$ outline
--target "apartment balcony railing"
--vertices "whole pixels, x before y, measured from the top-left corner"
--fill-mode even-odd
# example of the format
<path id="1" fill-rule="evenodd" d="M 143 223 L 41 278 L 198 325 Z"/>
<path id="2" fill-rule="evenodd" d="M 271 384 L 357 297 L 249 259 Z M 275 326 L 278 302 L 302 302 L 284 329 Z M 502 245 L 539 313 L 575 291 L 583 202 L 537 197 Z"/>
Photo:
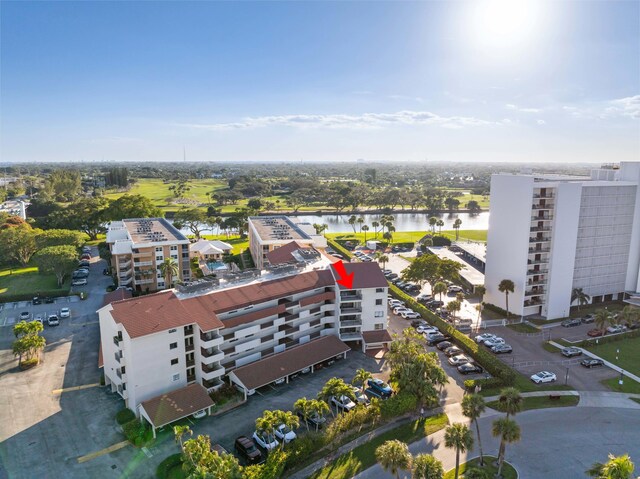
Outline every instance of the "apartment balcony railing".
<path id="1" fill-rule="evenodd" d="M 533 221 L 549 221 L 553 219 L 553 216 L 551 215 L 545 215 L 539 216 L 535 215 L 537 216 L 532 216 L 531 219 Z"/>
<path id="2" fill-rule="evenodd" d="M 122 374 L 120 369 L 116 369 L 116 374 L 118 378 L 122 379 Z"/>
<path id="3" fill-rule="evenodd" d="M 286 323 L 287 322 L 292 321 L 298 319 L 299 319 L 300 315 L 297 313 L 295 314 L 288 315 L 284 317 Z"/>
<path id="4" fill-rule="evenodd" d="M 150 284 L 152 284 L 154 281 L 153 277 L 152 279 L 140 277 L 135 277 L 135 281 L 137 285 Z"/>
<path id="5" fill-rule="evenodd" d="M 542 198 L 547 199 L 554 198 L 554 194 L 550 192 L 549 193 L 541 194 L 535 194 L 534 193 L 533 198 Z"/>
<path id="6" fill-rule="evenodd" d="M 122 351 L 119 351 L 114 353 L 115 360 L 119 363 L 123 356 L 122 353 Z"/>
<path id="7" fill-rule="evenodd" d="M 548 264 L 549 262 L 549 260 L 545 258 L 537 260 L 530 260 L 528 261 L 528 265 L 535 265 Z"/>
<path id="8" fill-rule="evenodd" d="M 150 261 L 135 261 L 134 259 L 134 267 L 152 266 L 154 262 Z"/>
<path id="9" fill-rule="evenodd" d="M 187 383 L 190 383 L 195 381 L 196 379 L 196 375 L 194 374 L 190 375 L 187 375 Z"/>
<path id="10" fill-rule="evenodd" d="M 548 247 L 546 248 L 529 248 L 529 254 L 545 253 L 549 253 L 550 252 L 550 248 Z"/>
<path id="11" fill-rule="evenodd" d="M 130 270 L 128 271 L 120 271 L 118 275 L 120 279 L 131 279 L 132 275 Z"/>
<path id="12" fill-rule="evenodd" d="M 537 243 L 550 242 L 552 238 L 548 237 L 530 237 L 529 242 L 532 243 Z"/>
<path id="13" fill-rule="evenodd" d="M 547 232 L 551 231 L 551 227 L 547 226 L 542 226 L 544 227 L 532 227 L 530 228 L 530 232 Z"/>
<path id="14" fill-rule="evenodd" d="M 117 346 L 119 346 L 119 343 L 122 341 L 122 337 L 120 337 L 117 335 L 116 334 L 113 338 L 114 344 Z"/>
<path id="15" fill-rule="evenodd" d="M 185 351 L 188 352 L 193 351 L 194 349 L 194 344 L 192 343 L 190 344 L 185 344 Z"/>
<path id="16" fill-rule="evenodd" d="M 127 277 L 129 278 L 120 278 L 119 283 L 120 286 L 125 286 L 130 285 L 132 281 L 132 277 Z"/>
<path id="17" fill-rule="evenodd" d="M 533 210 L 552 210 L 554 207 L 554 205 L 552 204 L 533 204 L 532 207 Z"/>
<path id="18" fill-rule="evenodd" d="M 204 349 L 206 348 L 201 348 L 201 355 L 202 357 L 207 359 L 209 363 L 213 360 L 210 358 L 214 358 L 217 356 L 224 356 L 224 352 L 221 350 L 217 348 L 212 348 Z M 234 348 L 230 348 L 231 351 Z"/>
<path id="19" fill-rule="evenodd" d="M 362 294 L 360 293 L 341 293 L 340 297 L 341 301 L 361 301 L 362 299 Z"/>
<path id="20" fill-rule="evenodd" d="M 223 340 L 222 336 L 217 333 L 210 332 L 204 333 L 200 332 L 200 339 L 203 347 L 208 347 L 213 346 L 221 344 Z"/>
<path id="21" fill-rule="evenodd" d="M 349 314 L 362 313 L 362 308 L 360 307 L 352 307 L 350 308 L 341 308 L 340 311 L 340 316 Z"/>
<path id="22" fill-rule="evenodd" d="M 210 391 L 223 385 L 223 382 L 219 379 L 207 380 L 203 379 L 202 381 L 202 385 L 209 391 Z"/>
<path id="23" fill-rule="evenodd" d="M 362 321 L 360 320 L 348 320 L 346 321 L 340 321 L 340 327 L 351 327 L 362 326 Z"/>
<path id="24" fill-rule="evenodd" d="M 537 296 L 544 295 L 545 293 L 545 289 L 541 287 L 537 287 L 539 288 L 533 288 L 529 290 L 525 290 L 525 296 Z"/>
<path id="25" fill-rule="evenodd" d="M 538 306 L 542 304 L 542 300 L 533 298 L 534 299 L 524 301 L 523 306 L 526 307 L 534 306 Z"/>
<path id="26" fill-rule="evenodd" d="M 220 371 L 223 369 L 219 364 L 209 365 L 202 363 L 201 364 L 201 368 L 202 372 L 206 373 L 210 373 L 218 371 Z"/>
<path id="27" fill-rule="evenodd" d="M 547 280 L 545 278 L 544 280 L 532 281 L 528 281 L 526 284 L 526 286 L 534 286 L 545 285 L 547 284 Z"/>
<path id="28" fill-rule="evenodd" d="M 530 275 L 539 275 L 548 273 L 548 269 L 544 268 L 536 270 L 535 269 L 531 269 L 527 270 L 527 274 Z M 539 264 L 541 263 L 536 263 Z"/>
<path id="29" fill-rule="evenodd" d="M 345 341 L 362 340 L 362 334 L 358 332 L 350 332 L 346 333 L 341 333 L 340 336 L 341 340 Z"/>
<path id="30" fill-rule="evenodd" d="M 130 269 L 131 265 L 131 260 L 127 260 L 123 262 L 120 262 L 118 265 L 119 269 Z"/>
<path id="31" fill-rule="evenodd" d="M 186 363 L 186 367 L 191 367 L 195 365 L 195 360 L 187 360 Z"/>
<path id="32" fill-rule="evenodd" d="M 154 254 L 150 251 L 141 252 L 137 252 L 134 250 L 132 254 L 135 262 L 135 258 L 147 258 L 147 257 L 151 258 L 153 255 Z"/>
<path id="33" fill-rule="evenodd" d="M 194 329 L 193 325 L 188 325 L 183 327 L 185 328 L 183 329 L 185 337 L 186 336 L 193 335 L 194 331 Z"/>
<path id="34" fill-rule="evenodd" d="M 290 302 L 286 302 L 285 305 L 285 309 L 294 308 L 292 307 L 298 306 L 299 302 L 300 301 L 292 301 Z"/>

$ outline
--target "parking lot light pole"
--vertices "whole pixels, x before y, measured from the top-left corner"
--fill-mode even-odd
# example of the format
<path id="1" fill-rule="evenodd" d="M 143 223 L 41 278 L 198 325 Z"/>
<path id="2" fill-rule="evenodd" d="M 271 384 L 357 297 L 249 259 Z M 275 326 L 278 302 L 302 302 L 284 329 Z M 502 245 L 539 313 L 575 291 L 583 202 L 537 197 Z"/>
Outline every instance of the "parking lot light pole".
<path id="1" fill-rule="evenodd" d="M 565 383 L 563 384 L 567 385 L 568 383 L 569 367 L 566 367 Z"/>

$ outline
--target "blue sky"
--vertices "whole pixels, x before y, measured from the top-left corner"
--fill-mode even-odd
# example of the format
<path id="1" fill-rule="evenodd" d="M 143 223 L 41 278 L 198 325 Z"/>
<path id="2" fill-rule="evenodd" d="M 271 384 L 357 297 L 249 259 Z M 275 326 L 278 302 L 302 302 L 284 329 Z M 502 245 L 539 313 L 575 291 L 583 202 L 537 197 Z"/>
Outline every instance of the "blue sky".
<path id="1" fill-rule="evenodd" d="M 360 158 L 378 161 L 444 161 L 604 162 L 640 159 L 640 2 L 484 0 L 473 2 L 175 2 L 1 2 L 1 161 L 181 161 L 184 147 L 189 160 L 209 161 L 268 160 L 348 161 Z"/>

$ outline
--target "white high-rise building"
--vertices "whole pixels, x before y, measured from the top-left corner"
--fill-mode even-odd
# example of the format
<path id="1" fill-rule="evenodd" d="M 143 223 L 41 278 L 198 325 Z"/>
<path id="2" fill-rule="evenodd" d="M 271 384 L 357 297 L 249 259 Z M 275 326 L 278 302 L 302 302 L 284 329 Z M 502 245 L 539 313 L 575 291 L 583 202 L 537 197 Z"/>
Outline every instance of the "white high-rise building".
<path id="1" fill-rule="evenodd" d="M 551 319 L 567 317 L 570 313 L 572 290 L 580 287 L 595 303 L 623 298 L 640 290 L 640 162 L 624 162 L 619 165 L 607 165 L 592 171 L 590 177 L 574 177 L 558 175 L 516 174 L 494 174 L 491 181 L 490 213 L 485 272 L 486 302 L 505 308 L 505 294 L 499 291 L 498 285 L 504 279 L 513 280 L 516 290 L 509 294 L 509 311 L 519 315 L 538 315 Z"/>

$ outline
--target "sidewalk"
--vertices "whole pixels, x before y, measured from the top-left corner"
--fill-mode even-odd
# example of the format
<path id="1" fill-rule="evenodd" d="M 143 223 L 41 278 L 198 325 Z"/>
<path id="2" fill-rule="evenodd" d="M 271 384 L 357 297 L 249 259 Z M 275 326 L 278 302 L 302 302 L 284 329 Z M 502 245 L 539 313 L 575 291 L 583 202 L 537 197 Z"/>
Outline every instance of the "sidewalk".
<path id="1" fill-rule="evenodd" d="M 629 372 L 598 356 L 583 348 L 576 348 L 582 350 L 583 354 L 591 358 L 595 359 L 599 359 L 603 361 L 606 366 L 621 374 L 632 379 L 639 383 L 640 383 L 640 377 L 637 376 Z M 561 349 L 565 347 L 553 341 L 549 341 L 549 344 L 556 347 L 559 349 Z"/>

